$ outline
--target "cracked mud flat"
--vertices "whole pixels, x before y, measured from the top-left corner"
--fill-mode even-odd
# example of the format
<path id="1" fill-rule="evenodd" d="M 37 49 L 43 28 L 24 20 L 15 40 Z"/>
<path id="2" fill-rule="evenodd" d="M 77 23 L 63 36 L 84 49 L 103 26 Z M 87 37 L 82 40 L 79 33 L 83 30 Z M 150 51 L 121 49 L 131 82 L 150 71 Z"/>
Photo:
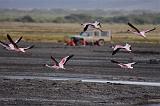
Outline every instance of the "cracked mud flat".
<path id="1" fill-rule="evenodd" d="M 122 50 L 117 54 L 115 56 L 111 56 L 112 50 L 109 46 L 112 44 L 107 44 L 101 47 L 96 46 L 78 47 L 69 47 L 62 44 L 48 43 L 33 43 L 36 47 L 25 53 L 18 53 L 7 51 L 0 47 L 0 87 L 0 105 L 5 105 L 28 106 L 41 105 L 48 106 L 46 105 L 65 106 L 73 106 L 77 105 L 82 106 L 106 105 L 111 106 L 134 105 L 139 105 L 152 103 L 160 103 L 160 87 L 149 86 L 127 85 L 120 84 L 102 83 L 91 83 L 69 80 L 71 81 L 56 81 L 37 79 L 15 79 L 3 78 L 3 76 L 31 76 L 52 77 L 57 76 L 89 78 L 93 78 L 111 80 L 145 81 L 152 82 L 160 82 L 160 45 L 146 44 L 132 44 L 133 53 L 127 53 Z M 72 54 L 76 55 L 66 64 L 66 70 L 55 70 L 44 67 L 44 64 L 51 64 L 50 55 L 54 56 L 58 61 L 64 56 L 68 55 Z M 120 69 L 117 65 L 110 62 L 111 58 L 123 62 L 129 62 L 136 61 L 136 63 L 133 70 Z M 26 46 L 28 45 L 22 42 L 19 44 Z"/>

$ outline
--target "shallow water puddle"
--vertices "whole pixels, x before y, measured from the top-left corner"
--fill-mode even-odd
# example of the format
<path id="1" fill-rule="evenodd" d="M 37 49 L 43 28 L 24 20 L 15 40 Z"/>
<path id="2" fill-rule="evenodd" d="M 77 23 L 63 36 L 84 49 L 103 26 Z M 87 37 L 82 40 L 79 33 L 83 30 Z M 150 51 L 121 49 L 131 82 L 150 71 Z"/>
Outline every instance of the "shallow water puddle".
<path id="1" fill-rule="evenodd" d="M 0 101 L 15 101 L 19 100 L 24 101 L 31 101 L 44 102 L 68 102 L 73 103 L 77 102 L 84 103 L 88 103 L 91 101 L 80 100 L 76 100 L 70 99 L 72 100 L 68 99 L 60 99 L 56 100 L 43 98 L 0 98 Z"/>
<path id="2" fill-rule="evenodd" d="M 15 79 L 34 79 L 49 80 L 67 80 L 65 81 L 69 80 L 67 81 L 71 80 L 74 81 L 72 80 L 76 81 L 89 82 L 102 83 L 106 83 L 121 84 L 125 84 L 134 85 L 149 86 L 156 86 L 160 87 L 160 83 L 158 82 L 144 82 L 132 81 L 128 81 L 114 80 L 97 79 L 91 78 L 93 79 L 81 78 L 77 78 L 73 77 L 75 78 L 61 77 L 46 77 L 32 76 L 0 76 L 0 78 Z"/>

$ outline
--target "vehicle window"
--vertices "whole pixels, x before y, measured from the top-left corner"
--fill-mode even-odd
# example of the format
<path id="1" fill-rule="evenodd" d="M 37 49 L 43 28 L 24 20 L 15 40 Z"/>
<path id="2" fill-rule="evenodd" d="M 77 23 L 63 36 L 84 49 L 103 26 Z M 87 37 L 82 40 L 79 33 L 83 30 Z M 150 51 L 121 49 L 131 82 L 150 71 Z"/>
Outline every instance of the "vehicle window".
<path id="1" fill-rule="evenodd" d="M 82 36 L 88 37 L 93 35 L 93 33 L 91 32 L 85 32 L 81 33 L 81 37 Z"/>
<path id="2" fill-rule="evenodd" d="M 101 32 L 101 36 L 108 36 L 108 32 Z"/>
<path id="3" fill-rule="evenodd" d="M 93 32 L 88 32 L 88 35 L 91 36 L 93 35 Z"/>
<path id="4" fill-rule="evenodd" d="M 83 36 L 88 36 L 88 33 L 84 32 L 80 35 Z"/>
<path id="5" fill-rule="evenodd" d="M 99 32 L 95 31 L 94 34 L 95 36 L 99 36 Z"/>

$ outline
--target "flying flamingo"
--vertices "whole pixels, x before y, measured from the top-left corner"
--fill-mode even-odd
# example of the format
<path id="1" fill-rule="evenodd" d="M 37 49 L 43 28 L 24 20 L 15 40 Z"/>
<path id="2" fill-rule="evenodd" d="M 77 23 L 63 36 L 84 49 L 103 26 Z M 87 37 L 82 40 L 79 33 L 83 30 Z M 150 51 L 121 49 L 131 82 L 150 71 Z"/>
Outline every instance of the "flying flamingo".
<path id="1" fill-rule="evenodd" d="M 96 21 L 93 23 L 88 23 L 80 24 L 84 26 L 83 32 L 85 32 L 91 25 L 93 28 L 100 29 L 98 30 L 103 31 L 99 28 L 101 28 L 101 26 L 100 22 Z"/>
<path id="2" fill-rule="evenodd" d="M 111 60 L 112 63 L 116 63 L 118 65 L 122 68 L 123 68 L 133 69 L 133 66 L 131 66 L 137 62 L 128 63 L 126 64 L 118 62 L 114 60 Z"/>
<path id="3" fill-rule="evenodd" d="M 141 31 L 134 26 L 130 23 L 128 23 L 129 26 L 135 30 L 136 31 L 133 31 L 129 29 L 128 31 L 129 31 L 135 34 L 143 37 L 143 38 L 147 38 L 146 37 L 145 33 L 151 32 L 152 31 L 156 29 L 157 28 L 153 28 L 148 30 L 143 30 Z"/>
<path id="4" fill-rule="evenodd" d="M 5 49 L 19 52 L 27 52 L 24 50 L 26 50 L 30 49 L 34 47 L 34 45 L 26 47 L 27 48 L 23 48 L 17 47 L 19 46 L 15 43 L 17 43 L 23 38 L 21 37 L 14 42 L 10 36 L 9 35 L 8 33 L 7 36 L 7 37 L 10 42 L 10 44 L 7 44 L 1 41 L 0 40 L 0 44 L 4 47 L 5 47 Z"/>
<path id="5" fill-rule="evenodd" d="M 114 46 L 116 47 L 112 47 L 113 49 L 112 55 L 116 54 L 120 49 L 125 49 L 127 51 L 131 52 L 131 45 L 130 45 L 126 43 L 126 45 L 125 46 L 119 45 Z"/>
<path id="6" fill-rule="evenodd" d="M 22 38 L 22 35 L 20 38 L 14 41 L 16 44 L 19 43 Z M 4 42 L 0 41 L 0 43 L 3 47 Z M 10 35 L 8 34 L 7 34 L 8 36 Z M 8 45 L 9 45 L 9 44 L 8 43 Z"/>
<path id="7" fill-rule="evenodd" d="M 59 63 L 55 60 L 55 58 L 51 56 L 51 58 L 53 61 L 54 65 L 52 66 L 48 66 L 50 65 L 45 64 L 46 67 L 57 69 L 65 69 L 64 66 L 69 59 L 75 55 L 70 55 L 68 56 L 67 56 L 63 58 L 62 59 Z"/>

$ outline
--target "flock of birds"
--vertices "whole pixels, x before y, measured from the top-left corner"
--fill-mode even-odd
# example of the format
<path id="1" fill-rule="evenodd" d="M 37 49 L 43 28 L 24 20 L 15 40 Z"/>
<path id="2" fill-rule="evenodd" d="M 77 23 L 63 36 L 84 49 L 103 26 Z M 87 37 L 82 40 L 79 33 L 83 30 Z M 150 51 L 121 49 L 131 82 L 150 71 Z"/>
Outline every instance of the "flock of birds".
<path id="1" fill-rule="evenodd" d="M 21 41 L 22 37 L 22 36 L 18 39 L 14 41 L 12 39 L 10 35 L 8 34 L 7 33 L 7 37 L 10 43 L 7 43 L 0 41 L 0 44 L 7 50 L 9 50 L 19 52 L 24 52 L 22 53 L 27 52 L 25 51 L 34 47 L 34 45 L 29 46 L 27 47 L 23 47 L 23 48 L 18 46 L 18 43 Z M 47 67 L 55 69 L 65 69 L 64 66 L 68 60 L 74 56 L 75 55 L 70 55 L 65 57 L 59 62 L 57 62 L 55 58 L 51 56 L 52 62 L 53 60 L 53 65 L 49 66 L 51 65 L 45 64 L 46 68 Z M 150 30 L 145 30 L 141 31 L 130 23 L 128 23 L 129 26 L 133 29 L 134 29 L 134 31 L 132 30 L 127 30 L 129 31 L 144 38 L 146 38 L 145 32 L 146 33 L 150 32 L 152 31 L 156 29 L 157 28 L 148 29 Z M 123 49 L 129 52 L 133 51 L 131 49 L 131 45 L 130 45 L 126 43 L 126 45 L 116 45 L 112 47 L 113 49 L 112 55 L 114 55 L 121 49 Z M 101 31 L 101 26 L 100 22 L 96 21 L 93 23 L 88 23 L 80 24 L 84 26 L 83 28 L 83 32 L 87 31 L 89 27 L 92 27 Z M 115 63 L 122 68 L 126 68 L 133 69 L 133 66 L 131 66 L 137 62 L 127 63 L 128 64 L 123 63 L 113 60 L 110 61 L 113 63 Z"/>
<path id="2" fill-rule="evenodd" d="M 153 31 L 157 28 L 154 28 L 146 30 L 142 30 L 142 31 L 135 27 L 135 26 L 128 22 L 128 24 L 133 30 L 134 28 L 134 31 L 130 29 L 128 31 L 134 34 L 142 37 L 146 39 L 146 35 L 145 34 L 149 32 Z M 126 45 L 122 46 L 124 45 L 117 45 L 113 47 L 112 46 L 113 50 L 112 55 L 115 55 L 120 49 L 124 49 L 129 52 L 133 51 L 131 49 L 131 45 L 130 45 L 126 43 Z M 101 26 L 100 22 L 95 21 L 94 23 L 88 23 L 82 24 L 84 27 L 84 31 L 83 29 L 84 33 L 89 27 L 92 27 L 101 31 L 103 31 L 99 28 L 101 28 Z M 131 66 L 137 62 L 128 63 L 126 64 L 113 60 L 111 60 L 112 63 L 116 63 L 118 65 L 122 68 L 126 68 L 133 69 L 133 66 Z"/>

